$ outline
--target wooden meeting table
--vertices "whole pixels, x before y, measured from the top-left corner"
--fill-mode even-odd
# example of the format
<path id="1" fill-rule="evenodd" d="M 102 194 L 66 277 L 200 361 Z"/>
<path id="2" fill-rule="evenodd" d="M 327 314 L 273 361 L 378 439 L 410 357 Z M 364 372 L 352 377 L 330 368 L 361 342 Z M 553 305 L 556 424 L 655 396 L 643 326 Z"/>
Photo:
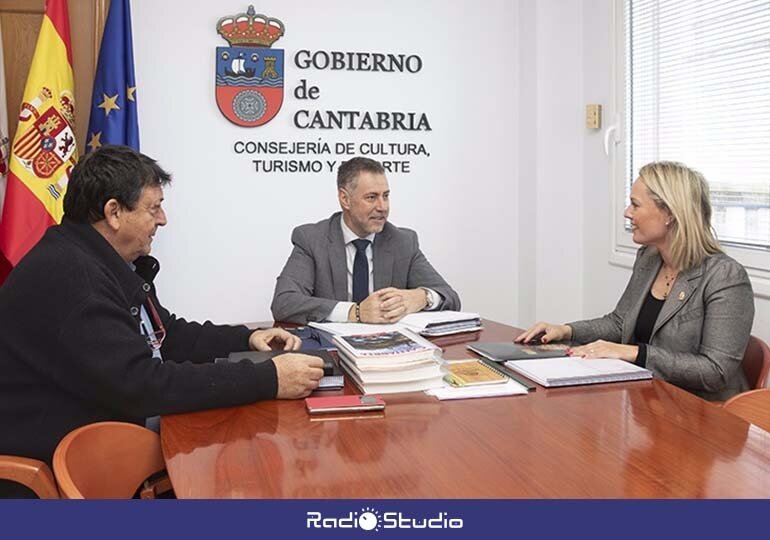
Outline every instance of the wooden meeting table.
<path id="1" fill-rule="evenodd" d="M 302 401 L 270 400 L 250 405 L 163 417 L 161 424 L 162 449 L 176 495 L 180 498 L 695 498 L 770 498 L 770 434 L 687 392 L 659 380 L 551 389 L 540 387 L 526 395 L 441 402 L 422 393 L 384 395 L 387 406 L 383 413 L 310 417 Z M 508 341 L 520 332 L 512 327 L 485 320 L 483 331 L 436 340 L 447 359 L 475 357 L 464 345 L 478 340 Z M 359 393 L 349 382 L 341 393 Z"/>

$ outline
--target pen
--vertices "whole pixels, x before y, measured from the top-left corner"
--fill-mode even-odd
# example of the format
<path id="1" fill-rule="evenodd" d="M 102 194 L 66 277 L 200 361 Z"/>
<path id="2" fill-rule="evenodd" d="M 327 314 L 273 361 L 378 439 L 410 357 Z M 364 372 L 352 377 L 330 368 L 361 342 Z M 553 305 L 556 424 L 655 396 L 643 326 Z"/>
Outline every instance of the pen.
<path id="1" fill-rule="evenodd" d="M 491 368 L 497 370 L 501 372 L 511 379 L 525 387 L 527 391 L 531 391 L 536 390 L 536 386 L 521 378 L 517 375 L 511 369 L 504 365 L 496 362 L 491 361 L 485 358 L 480 358 L 481 363 L 482 362 Z"/>

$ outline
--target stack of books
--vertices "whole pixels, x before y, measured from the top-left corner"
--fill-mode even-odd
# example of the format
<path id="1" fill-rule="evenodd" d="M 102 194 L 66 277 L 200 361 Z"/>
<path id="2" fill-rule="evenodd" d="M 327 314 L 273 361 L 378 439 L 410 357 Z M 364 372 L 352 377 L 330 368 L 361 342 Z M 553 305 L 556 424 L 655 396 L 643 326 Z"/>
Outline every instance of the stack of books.
<path id="1" fill-rule="evenodd" d="M 409 330 L 394 330 L 385 332 L 365 334 L 337 335 L 333 337 L 342 366 L 354 382 L 364 394 L 385 394 L 403 392 L 421 391 L 442 386 L 443 374 L 439 348 Z"/>

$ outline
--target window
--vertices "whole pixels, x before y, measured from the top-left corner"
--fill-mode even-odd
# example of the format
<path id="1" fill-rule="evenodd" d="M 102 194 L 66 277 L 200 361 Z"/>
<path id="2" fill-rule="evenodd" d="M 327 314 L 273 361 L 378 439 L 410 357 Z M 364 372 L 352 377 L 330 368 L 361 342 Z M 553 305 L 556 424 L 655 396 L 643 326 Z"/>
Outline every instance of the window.
<path id="1" fill-rule="evenodd" d="M 623 58 L 617 67 L 623 78 L 622 120 L 624 144 L 618 148 L 616 171 L 624 180 L 624 200 L 640 167 L 649 161 L 668 160 L 680 161 L 701 171 L 709 181 L 714 212 L 713 224 L 723 245 L 759 250 L 770 250 L 770 3 L 766 0 L 622 0 Z M 624 230 L 627 223 L 618 223 Z M 770 259 L 763 266 L 770 268 Z"/>

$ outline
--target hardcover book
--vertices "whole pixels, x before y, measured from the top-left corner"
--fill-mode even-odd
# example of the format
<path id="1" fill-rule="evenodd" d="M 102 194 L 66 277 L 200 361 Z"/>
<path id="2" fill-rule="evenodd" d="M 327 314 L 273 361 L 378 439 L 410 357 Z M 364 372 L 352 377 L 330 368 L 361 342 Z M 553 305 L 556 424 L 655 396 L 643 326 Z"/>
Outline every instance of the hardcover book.
<path id="1" fill-rule="evenodd" d="M 385 403 L 381 398 L 374 396 L 350 395 L 345 395 L 341 396 L 319 397 L 309 397 L 305 399 L 306 408 L 310 414 L 329 413 L 364 411 L 377 411 L 385 408 Z"/>

